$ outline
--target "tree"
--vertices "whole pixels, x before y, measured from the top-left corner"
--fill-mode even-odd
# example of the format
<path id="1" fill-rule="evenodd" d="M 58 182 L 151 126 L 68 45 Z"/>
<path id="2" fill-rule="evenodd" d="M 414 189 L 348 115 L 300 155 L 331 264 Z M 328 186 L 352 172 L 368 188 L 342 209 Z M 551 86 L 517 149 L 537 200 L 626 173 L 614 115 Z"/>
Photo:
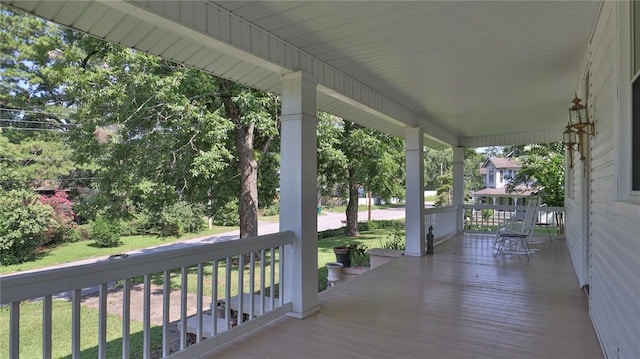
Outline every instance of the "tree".
<path id="1" fill-rule="evenodd" d="M 319 183 L 322 191 L 332 191 L 336 189 L 347 195 L 348 199 L 346 213 L 346 234 L 350 236 L 358 236 L 358 199 L 360 190 L 374 192 L 379 196 L 385 199 L 401 195 L 404 179 L 404 157 L 402 140 L 392 137 L 325 113 L 319 113 L 318 136 L 318 155 Z"/>
<path id="2" fill-rule="evenodd" d="M 102 41 L 39 19 L 1 9 L 3 26 L 0 32 L 3 52 L 0 82 L 4 91 L 0 95 L 0 108 L 19 113 L 12 121 L 12 127 L 27 126 L 33 118 L 46 130 L 56 129 L 69 134 L 73 148 L 72 159 L 84 167 L 75 167 L 70 173 L 96 179 L 92 184 L 98 189 L 101 212 L 113 217 L 128 218 L 140 214 L 157 214 L 181 201 L 198 206 L 208 206 L 210 215 L 218 215 L 235 207 L 235 217 L 241 216 L 242 237 L 257 234 L 258 194 L 263 205 L 269 205 L 276 196 L 278 151 L 276 112 L 278 108 L 276 96 L 237 85 L 201 71 Z M 32 140 L 38 134 L 13 131 Z M 12 139 L 13 144 L 21 143 Z"/>
<path id="3" fill-rule="evenodd" d="M 551 206 L 564 206 L 564 150 L 561 143 L 548 144 L 550 145 L 540 144 L 525 146 L 522 151 L 522 155 L 519 157 L 522 167 L 513 178 L 506 186 L 507 192 L 516 191 L 518 185 L 524 185 L 537 192 L 540 197 L 542 203 Z"/>
<path id="4" fill-rule="evenodd" d="M 522 185 L 526 186 L 537 192 L 542 204 L 549 206 L 558 207 L 564 206 L 564 180 L 565 176 L 564 167 L 564 149 L 561 143 L 555 143 L 553 144 L 540 144 L 525 146 L 517 150 L 521 153 L 520 158 L 522 167 L 514 177 L 506 186 L 506 190 L 510 192 L 517 190 L 517 186 Z M 556 223 L 558 223 L 558 231 L 563 231 L 563 217 L 561 212 L 556 212 Z"/>

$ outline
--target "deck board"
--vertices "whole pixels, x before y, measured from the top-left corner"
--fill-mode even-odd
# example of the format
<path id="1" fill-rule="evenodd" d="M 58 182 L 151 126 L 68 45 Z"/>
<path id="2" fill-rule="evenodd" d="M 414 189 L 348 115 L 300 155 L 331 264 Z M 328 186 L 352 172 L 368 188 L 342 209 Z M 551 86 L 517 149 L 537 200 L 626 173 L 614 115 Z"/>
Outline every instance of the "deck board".
<path id="1" fill-rule="evenodd" d="M 433 256 L 400 258 L 343 283 L 320 294 L 321 311 L 304 320 L 282 317 L 207 354 L 204 358 L 426 358 L 602 358 L 603 354 L 588 316 L 588 299 L 580 289 L 563 240 L 534 245 L 539 250 L 530 260 L 523 255 L 507 254 L 494 256 L 491 247 L 491 237 L 475 234 L 467 234 L 450 239 L 437 247 Z"/>

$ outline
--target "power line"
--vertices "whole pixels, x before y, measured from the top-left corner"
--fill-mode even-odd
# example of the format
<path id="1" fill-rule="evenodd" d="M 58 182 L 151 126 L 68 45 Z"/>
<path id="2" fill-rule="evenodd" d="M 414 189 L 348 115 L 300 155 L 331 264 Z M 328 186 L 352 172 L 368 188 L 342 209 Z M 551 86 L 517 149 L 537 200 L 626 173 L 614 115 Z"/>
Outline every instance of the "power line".
<path id="1" fill-rule="evenodd" d="M 61 133 L 65 133 L 67 132 L 62 129 L 52 129 L 38 128 L 18 127 L 0 126 L 0 129 L 4 129 L 20 131 L 45 131 Z"/>
<path id="2" fill-rule="evenodd" d="M 54 126 L 69 127 L 78 127 L 82 125 L 78 124 L 73 124 L 59 123 L 55 123 L 44 121 L 23 120 L 9 119 L 0 118 L 0 122 L 8 122 L 23 123 L 38 124 L 42 124 Z"/>

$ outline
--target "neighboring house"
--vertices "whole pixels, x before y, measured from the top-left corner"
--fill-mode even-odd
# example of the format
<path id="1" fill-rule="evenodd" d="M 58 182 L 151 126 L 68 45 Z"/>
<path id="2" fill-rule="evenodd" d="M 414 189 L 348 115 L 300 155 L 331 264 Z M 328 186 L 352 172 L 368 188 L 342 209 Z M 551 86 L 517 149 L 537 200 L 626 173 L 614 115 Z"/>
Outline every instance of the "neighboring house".
<path id="1" fill-rule="evenodd" d="M 480 172 L 484 177 L 484 189 L 472 193 L 472 199 L 474 204 L 511 205 L 524 204 L 524 198 L 531 194 L 531 190 L 527 189 L 526 187 L 518 186 L 515 192 L 507 193 L 505 187 L 516 174 L 520 170 L 521 166 L 516 160 L 518 159 L 490 157 L 480 166 Z"/>

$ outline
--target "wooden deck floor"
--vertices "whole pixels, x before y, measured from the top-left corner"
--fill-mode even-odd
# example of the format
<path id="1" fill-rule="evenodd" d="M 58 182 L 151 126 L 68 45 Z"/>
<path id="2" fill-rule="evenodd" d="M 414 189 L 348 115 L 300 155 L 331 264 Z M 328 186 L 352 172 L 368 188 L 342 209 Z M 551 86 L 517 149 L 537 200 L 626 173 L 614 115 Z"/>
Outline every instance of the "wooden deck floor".
<path id="1" fill-rule="evenodd" d="M 507 358 L 603 358 L 602 353 L 588 315 L 587 298 L 578 285 L 564 242 L 559 240 L 533 246 L 539 249 L 531 260 L 522 255 L 508 254 L 493 256 L 491 248 L 491 237 L 467 234 L 449 240 L 436 248 L 436 255 L 419 258 L 405 256 L 319 294 L 322 311 L 304 320 L 281 318 L 208 354 L 205 358 Z"/>

